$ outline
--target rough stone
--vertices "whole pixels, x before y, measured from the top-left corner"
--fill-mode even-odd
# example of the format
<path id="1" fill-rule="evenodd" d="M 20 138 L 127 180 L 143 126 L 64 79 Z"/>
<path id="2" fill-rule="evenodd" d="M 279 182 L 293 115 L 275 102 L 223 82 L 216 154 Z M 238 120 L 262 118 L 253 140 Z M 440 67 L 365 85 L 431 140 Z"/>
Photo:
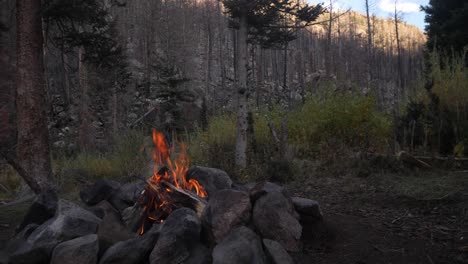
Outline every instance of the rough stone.
<path id="1" fill-rule="evenodd" d="M 322 219 L 322 213 L 320 209 L 319 203 L 317 201 L 304 198 L 296 197 L 292 197 L 291 199 L 296 210 L 299 214 L 314 217 L 318 219 Z"/>
<path id="2" fill-rule="evenodd" d="M 145 263 L 145 260 L 147 260 L 158 239 L 159 235 L 160 227 L 159 225 L 153 225 L 153 228 L 142 236 L 139 236 L 135 238 L 124 241 L 119 242 L 115 244 L 105 251 L 100 260 L 98 264 L 136 264 Z"/>
<path id="3" fill-rule="evenodd" d="M 84 263 L 89 264 L 93 264 L 97 263 L 98 253 L 99 248 L 98 239 L 95 234 L 88 235 L 63 242 L 57 245 L 53 251 L 53 252 L 50 264 L 60 264 L 64 263 L 71 264 L 80 264 Z"/>
<path id="4" fill-rule="evenodd" d="M 234 230 L 217 245 L 213 250 L 212 254 L 213 264 L 236 264 L 240 263 L 247 264 L 261 264 L 265 263 L 265 258 L 260 239 L 253 231 L 246 227 L 242 226 Z"/>
<path id="5" fill-rule="evenodd" d="M 123 223 L 117 210 L 110 205 L 107 201 L 101 201 L 96 207 L 103 209 L 104 213 L 104 217 L 99 225 L 97 233 L 99 240 L 99 246 L 100 252 L 104 252 L 106 250 L 115 243 L 133 238 L 137 235 L 131 232 L 126 227 Z"/>
<path id="6" fill-rule="evenodd" d="M 93 214 L 66 200 L 59 200 L 56 215 L 38 227 L 28 236 L 27 240 L 18 247 L 10 256 L 10 262 L 15 263 L 46 263 L 49 259 L 53 249 L 59 243 L 79 237 L 96 233 L 99 224 L 101 220 Z"/>
<path id="7" fill-rule="evenodd" d="M 198 181 L 204 188 L 207 192 L 209 197 L 210 197 L 216 192 L 220 190 L 227 189 L 231 189 L 232 185 L 232 181 L 229 176 L 225 171 L 219 169 L 196 166 L 189 169 L 187 173 L 187 179 L 194 179 Z"/>
<path id="8" fill-rule="evenodd" d="M 41 193 L 37 196 L 24 217 L 22 222 L 17 229 L 17 232 L 20 232 L 25 227 L 31 224 L 35 224 L 40 225 L 54 216 L 56 212 L 57 208 L 58 198 L 56 192 L 52 190 L 48 190 Z"/>
<path id="9" fill-rule="evenodd" d="M 295 216 L 295 211 L 291 201 L 287 199 L 284 195 L 278 192 L 270 192 L 259 198 L 254 205 L 253 214 L 253 222 L 257 230 L 259 231 L 263 238 L 271 239 L 279 242 L 286 250 L 296 252 L 301 250 L 302 246 L 300 240 L 302 232 L 302 227 Z"/>
<path id="10" fill-rule="evenodd" d="M 265 250 L 266 255 L 270 263 L 275 264 L 294 264 L 294 262 L 290 255 L 286 251 L 281 244 L 275 241 L 267 239 L 263 239 L 263 243 Z"/>
<path id="11" fill-rule="evenodd" d="M 88 205 L 95 205 L 100 202 L 110 197 L 115 191 L 119 189 L 120 185 L 118 182 L 110 180 L 101 179 L 97 181 L 93 184 L 84 188 L 80 192 L 80 197 L 83 202 Z"/>
<path id="12" fill-rule="evenodd" d="M 253 201 L 255 201 L 262 196 L 268 193 L 273 192 L 277 192 L 281 193 L 285 192 L 283 187 L 271 182 L 261 182 L 256 184 L 253 187 L 249 188 L 249 193 L 252 200 Z"/>
<path id="13" fill-rule="evenodd" d="M 208 236 L 216 242 L 220 242 L 229 232 L 239 226 L 247 224 L 250 220 L 252 207 L 248 193 L 239 191 L 229 190 L 222 190 L 217 192 L 211 197 L 203 214 L 202 221 L 203 225 L 208 232 Z"/>
<path id="14" fill-rule="evenodd" d="M 189 259 L 192 252 L 200 243 L 201 224 L 194 210 L 186 208 L 180 208 L 171 213 L 162 226 L 159 238 L 155 246 L 150 255 L 150 264 L 175 264 L 184 263 Z"/>
<path id="15" fill-rule="evenodd" d="M 107 199 L 112 205 L 115 208 L 121 212 L 125 209 L 129 207 L 134 205 L 144 188 L 145 184 L 142 180 L 137 182 L 133 182 L 129 183 L 123 185 Z"/>

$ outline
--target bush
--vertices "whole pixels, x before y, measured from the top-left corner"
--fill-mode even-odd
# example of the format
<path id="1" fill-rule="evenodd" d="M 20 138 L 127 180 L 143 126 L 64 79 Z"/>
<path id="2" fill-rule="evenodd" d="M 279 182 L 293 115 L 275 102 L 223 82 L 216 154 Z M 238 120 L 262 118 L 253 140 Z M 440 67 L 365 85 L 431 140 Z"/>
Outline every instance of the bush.
<path id="1" fill-rule="evenodd" d="M 411 101 L 406 108 L 406 112 L 401 116 L 398 124 L 400 136 L 400 143 L 411 148 L 419 146 L 429 147 L 443 155 L 453 155 L 461 156 L 467 154 L 465 146 L 468 141 L 468 93 L 466 89 L 468 82 L 468 69 L 465 64 L 466 60 L 466 56 L 448 56 L 442 55 L 434 51 L 429 55 L 430 71 L 428 77 L 429 81 L 427 87 L 428 91 L 423 98 Z"/>
<path id="2" fill-rule="evenodd" d="M 79 172 L 87 177 L 92 179 L 105 178 L 114 178 L 127 177 L 141 174 L 141 172 L 150 158 L 143 150 L 142 145 L 149 134 L 144 131 L 130 131 L 121 135 L 115 137 L 113 146 L 111 150 L 103 153 L 97 152 L 91 152 L 85 151 L 78 154 L 74 157 L 62 157 L 54 160 L 54 167 L 55 173 L 59 176 L 62 183 L 67 181 L 68 174 L 76 174 L 73 172 Z"/>
<path id="3" fill-rule="evenodd" d="M 348 151 L 386 150 L 389 146 L 387 141 L 391 134 L 392 125 L 388 116 L 378 112 L 374 106 L 374 98 L 348 95 L 331 95 L 321 99 L 309 98 L 302 107 L 288 113 L 277 106 L 270 109 L 263 109 L 253 113 L 254 121 L 254 137 L 249 137 L 249 163 L 247 171 L 240 173 L 239 178 L 247 180 L 262 178 L 280 178 L 276 173 L 272 173 L 270 167 L 275 163 L 283 173 L 289 174 L 293 171 L 290 164 L 285 164 L 294 158 L 319 159 L 326 159 L 338 157 Z M 206 131 L 198 130 L 189 141 L 189 153 L 195 164 L 223 168 L 232 174 L 236 174 L 234 164 L 236 125 L 236 117 L 232 112 L 211 118 Z M 283 117 L 288 119 L 288 140 L 289 148 L 293 153 L 284 160 L 277 157 L 277 150 L 268 125 L 269 120 L 279 129 Z M 283 177 L 288 178 L 290 174 Z"/>
<path id="4" fill-rule="evenodd" d="M 388 147 L 388 140 L 391 134 L 391 129 L 392 125 L 389 117 L 386 115 L 377 111 L 372 97 L 367 97 L 347 95 L 330 95 L 321 100 L 315 99 L 308 99 L 303 107 L 296 112 L 290 119 L 289 128 L 290 141 L 298 147 L 300 155 L 305 158 L 334 157 L 350 150 L 355 151 L 385 151 Z"/>

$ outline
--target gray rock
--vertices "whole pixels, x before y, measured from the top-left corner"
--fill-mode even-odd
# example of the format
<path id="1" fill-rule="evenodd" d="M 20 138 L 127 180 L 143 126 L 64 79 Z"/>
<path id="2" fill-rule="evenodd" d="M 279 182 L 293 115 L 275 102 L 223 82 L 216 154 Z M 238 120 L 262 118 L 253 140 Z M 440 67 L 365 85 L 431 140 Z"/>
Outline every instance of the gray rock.
<path id="1" fill-rule="evenodd" d="M 314 217 L 318 219 L 322 219 L 322 213 L 320 209 L 319 203 L 317 201 L 304 198 L 296 197 L 292 197 L 291 199 L 297 212 L 302 215 L 310 216 Z"/>
<path id="2" fill-rule="evenodd" d="M 122 211 L 121 216 L 123 222 L 127 228 L 128 229 L 134 232 L 136 232 L 141 225 L 141 217 L 145 212 L 145 208 L 139 204 L 134 204 L 136 205 L 127 208 Z"/>
<path id="3" fill-rule="evenodd" d="M 262 196 L 268 193 L 275 192 L 284 193 L 284 188 L 274 183 L 268 182 L 261 182 L 256 184 L 251 188 L 249 188 L 249 193 L 252 200 L 253 201 L 255 201 Z"/>
<path id="4" fill-rule="evenodd" d="M 130 232 L 122 222 L 120 215 L 117 210 L 112 207 L 107 201 L 101 201 L 96 207 L 103 209 L 104 213 L 104 217 L 99 225 L 97 233 L 99 240 L 100 252 L 103 252 L 109 248 L 109 247 L 118 242 L 128 240 L 135 237 L 137 234 Z"/>
<path id="5" fill-rule="evenodd" d="M 77 238 L 58 244 L 53 251 L 53 252 L 50 264 L 60 264 L 64 263 L 71 264 L 80 264 L 84 263 L 89 264 L 93 264 L 97 263 L 98 253 L 99 247 L 97 235 L 93 234 Z"/>
<path id="6" fill-rule="evenodd" d="M 251 216 L 251 210 L 252 208 L 249 195 L 245 192 L 230 190 L 222 190 L 217 192 L 211 197 L 203 214 L 202 221 L 205 228 L 208 232 L 208 236 L 213 239 L 216 243 L 220 242 L 224 237 L 234 229 L 242 225 L 246 225 L 249 221 Z"/>
<path id="7" fill-rule="evenodd" d="M 53 145 L 55 148 L 63 148 L 67 145 L 66 144 L 64 140 L 61 140 L 54 142 Z"/>
<path id="8" fill-rule="evenodd" d="M 96 233 L 99 224 L 101 220 L 93 214 L 68 201 L 63 200 L 59 200 L 56 215 L 37 228 L 28 236 L 27 240 L 23 243 L 14 251 L 10 257 L 10 262 L 15 263 L 46 263 L 50 257 L 53 249 L 59 243 L 79 237 Z"/>
<path id="9" fill-rule="evenodd" d="M 48 190 L 41 193 L 37 196 L 28 210 L 17 230 L 17 232 L 21 231 L 25 227 L 31 224 L 35 224 L 40 225 L 54 216 L 56 212 L 57 208 L 58 198 L 56 192 L 52 190 Z"/>
<path id="10" fill-rule="evenodd" d="M 174 264 L 185 263 L 190 257 L 191 253 L 200 243 L 201 224 L 194 210 L 186 208 L 180 208 L 171 213 L 162 226 L 159 238 L 155 246 L 150 255 L 150 264 Z"/>
<path id="11" fill-rule="evenodd" d="M 137 182 L 133 182 L 124 184 L 107 199 L 112 205 L 115 208 L 121 212 L 125 209 L 129 207 L 134 205 L 137 200 L 140 196 L 144 188 L 145 184 L 142 180 Z"/>
<path id="12" fill-rule="evenodd" d="M 141 236 L 128 240 L 119 242 L 115 244 L 105 251 L 98 264 L 136 264 L 145 263 L 154 247 L 159 236 L 159 225 L 154 225 L 152 229 Z"/>
<path id="13" fill-rule="evenodd" d="M 253 216 L 253 222 L 256 228 L 264 238 L 275 240 L 279 242 L 284 247 L 289 251 L 295 251 L 293 252 L 301 251 L 302 247 L 300 240 L 302 232 L 302 227 L 295 216 L 295 211 L 291 202 L 282 194 L 278 192 L 270 192 L 259 198 L 254 205 Z"/>
<path id="14" fill-rule="evenodd" d="M 281 244 L 275 241 L 267 239 L 263 239 L 263 243 L 268 260 L 273 264 L 294 264 L 294 262 L 290 255 L 286 251 Z"/>
<path id="15" fill-rule="evenodd" d="M 108 198 L 116 191 L 120 188 L 120 184 L 118 182 L 110 180 L 101 179 L 97 181 L 93 184 L 84 188 L 80 192 L 80 197 L 82 201 L 88 205 L 94 205 Z"/>
<path id="16" fill-rule="evenodd" d="M 219 169 L 196 166 L 191 168 L 187 172 L 187 179 L 194 179 L 198 181 L 204 188 L 207 192 L 209 197 L 219 190 L 227 189 L 231 189 L 232 185 L 232 181 L 229 176 L 225 171 Z"/>
<path id="17" fill-rule="evenodd" d="M 260 264 L 265 263 L 265 258 L 260 239 L 255 233 L 248 228 L 243 226 L 234 230 L 215 247 L 212 252 L 213 264 L 236 264 L 240 263 L 247 264 Z"/>
<path id="18" fill-rule="evenodd" d="M 138 115 L 134 113 L 131 113 L 127 115 L 128 119 L 132 120 L 136 120 L 138 117 Z"/>

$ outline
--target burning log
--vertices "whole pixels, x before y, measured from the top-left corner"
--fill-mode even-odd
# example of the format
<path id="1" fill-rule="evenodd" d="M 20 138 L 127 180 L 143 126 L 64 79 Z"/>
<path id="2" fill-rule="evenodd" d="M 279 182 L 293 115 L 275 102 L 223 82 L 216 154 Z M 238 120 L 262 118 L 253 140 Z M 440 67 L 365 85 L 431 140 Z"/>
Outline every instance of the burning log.
<path id="1" fill-rule="evenodd" d="M 165 188 L 166 192 L 171 194 L 171 200 L 174 206 L 178 208 L 183 207 L 187 207 L 193 209 L 197 214 L 200 218 L 203 211 L 207 204 L 205 200 L 196 195 L 192 193 L 179 188 L 170 183 L 166 181 L 161 181 L 161 187 Z M 161 188 L 157 188 L 154 184 L 150 183 L 151 180 L 147 180 L 148 187 L 155 192 L 161 192 Z"/>
<path id="2" fill-rule="evenodd" d="M 187 207 L 193 209 L 200 217 L 207 203 L 203 198 L 207 197 L 207 193 L 197 180 L 193 179 L 187 179 L 187 173 L 190 161 L 185 154 L 185 146 L 180 143 L 180 152 L 177 158 L 172 159 L 171 154 L 175 147 L 169 148 L 163 134 L 153 129 L 153 140 L 155 147 L 153 154 L 153 159 L 155 163 L 153 176 L 146 180 L 146 186 L 139 199 L 137 204 L 140 206 L 135 206 L 128 210 L 126 217 L 126 222 L 132 226 L 135 218 L 131 215 L 140 214 L 141 216 L 138 225 L 138 233 L 142 234 L 151 227 L 154 223 L 158 224 L 163 222 L 173 210 L 183 207 Z"/>

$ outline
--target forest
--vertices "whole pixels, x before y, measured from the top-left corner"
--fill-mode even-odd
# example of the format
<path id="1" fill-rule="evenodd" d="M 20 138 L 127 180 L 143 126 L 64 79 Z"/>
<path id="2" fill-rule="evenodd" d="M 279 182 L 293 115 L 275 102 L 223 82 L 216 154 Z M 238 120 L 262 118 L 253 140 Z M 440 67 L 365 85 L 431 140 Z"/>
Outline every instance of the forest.
<path id="1" fill-rule="evenodd" d="M 0 0 L 0 263 L 255 263 L 468 263 L 468 0 L 427 0 L 417 8 L 424 13 L 424 29 L 408 22 L 402 7 L 414 3 L 407 1 L 358 0 L 360 8 L 344 8 L 341 0 L 306 1 L 299 0 Z M 384 16 L 377 10 L 385 1 L 393 11 Z"/>

